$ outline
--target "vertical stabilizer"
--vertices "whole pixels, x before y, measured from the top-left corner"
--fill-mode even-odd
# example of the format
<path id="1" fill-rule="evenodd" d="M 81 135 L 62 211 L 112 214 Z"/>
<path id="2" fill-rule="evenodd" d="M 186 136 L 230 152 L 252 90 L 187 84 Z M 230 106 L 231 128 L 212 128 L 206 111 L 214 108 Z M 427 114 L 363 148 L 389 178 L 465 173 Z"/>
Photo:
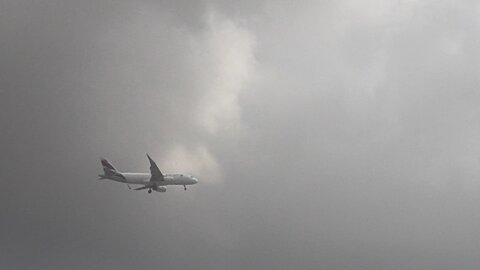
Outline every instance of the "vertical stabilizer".
<path id="1" fill-rule="evenodd" d="M 103 158 L 101 158 L 101 162 L 104 172 L 104 174 L 103 175 L 99 175 L 99 180 L 104 179 L 110 179 L 112 180 L 124 182 L 126 180 L 125 176 L 114 167 L 107 159 Z"/>
<path id="2" fill-rule="evenodd" d="M 118 172 L 116 168 L 106 159 L 105 158 L 101 158 L 101 161 L 103 168 L 105 176 L 109 176 L 114 175 Z"/>

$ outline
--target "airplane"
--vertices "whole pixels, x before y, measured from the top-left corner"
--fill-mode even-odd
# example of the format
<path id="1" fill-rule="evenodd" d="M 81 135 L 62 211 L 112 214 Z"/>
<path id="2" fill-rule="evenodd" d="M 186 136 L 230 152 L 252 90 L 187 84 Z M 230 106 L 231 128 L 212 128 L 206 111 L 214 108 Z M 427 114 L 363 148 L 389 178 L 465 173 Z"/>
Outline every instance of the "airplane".
<path id="1" fill-rule="evenodd" d="M 166 185 L 183 185 L 185 190 L 187 190 L 187 185 L 198 184 L 198 179 L 193 176 L 184 174 L 163 174 L 155 163 L 147 153 L 148 159 L 150 163 L 150 173 L 143 173 L 121 172 L 116 169 L 107 159 L 101 157 L 101 163 L 103 167 L 104 173 L 99 175 L 99 180 L 106 179 L 128 184 L 127 185 L 129 189 L 131 189 L 130 184 L 144 185 L 141 187 L 133 189 L 135 190 L 144 190 L 146 189 L 149 194 L 153 190 L 157 192 L 166 192 Z"/>

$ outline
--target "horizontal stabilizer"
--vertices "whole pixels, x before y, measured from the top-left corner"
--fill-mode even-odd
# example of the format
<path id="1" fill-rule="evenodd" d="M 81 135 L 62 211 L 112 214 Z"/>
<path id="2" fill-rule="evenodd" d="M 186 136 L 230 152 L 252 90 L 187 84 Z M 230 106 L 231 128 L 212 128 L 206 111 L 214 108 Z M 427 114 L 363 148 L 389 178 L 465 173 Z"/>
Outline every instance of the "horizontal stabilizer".
<path id="1" fill-rule="evenodd" d="M 148 186 L 144 186 L 142 187 L 133 189 L 136 190 L 142 190 L 152 188 Z"/>

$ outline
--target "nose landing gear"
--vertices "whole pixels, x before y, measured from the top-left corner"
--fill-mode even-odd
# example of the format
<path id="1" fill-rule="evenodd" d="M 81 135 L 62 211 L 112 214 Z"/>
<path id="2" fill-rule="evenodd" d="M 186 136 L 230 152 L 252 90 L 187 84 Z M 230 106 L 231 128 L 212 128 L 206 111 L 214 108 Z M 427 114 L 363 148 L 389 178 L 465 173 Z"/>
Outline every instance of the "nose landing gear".
<path id="1" fill-rule="evenodd" d="M 149 195 L 152 191 L 152 189 L 148 189 L 148 190 Z"/>
<path id="2" fill-rule="evenodd" d="M 184 186 L 184 190 L 187 190 L 187 188 L 185 184 Z"/>

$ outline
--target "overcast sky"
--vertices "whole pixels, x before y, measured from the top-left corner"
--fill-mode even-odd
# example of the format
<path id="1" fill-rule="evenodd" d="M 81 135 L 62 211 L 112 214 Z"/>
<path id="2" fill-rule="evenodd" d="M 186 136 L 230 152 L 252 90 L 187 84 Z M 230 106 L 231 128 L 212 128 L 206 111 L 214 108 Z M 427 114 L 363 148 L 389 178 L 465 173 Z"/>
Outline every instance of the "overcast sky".
<path id="1" fill-rule="evenodd" d="M 480 269 L 480 25 L 480 5 L 475 1 L 441 0 L 367 1 L 225 1 L 85 0 L 0 0 L 0 269 L 270 269 L 383 270 L 398 269 Z M 123 184 L 95 179 L 102 172 L 98 157 L 105 156 L 121 171 L 149 171 L 145 153 L 149 153 L 163 171 L 195 174 L 201 182 L 184 192 L 182 187 L 168 187 L 167 193 L 132 192 Z"/>

